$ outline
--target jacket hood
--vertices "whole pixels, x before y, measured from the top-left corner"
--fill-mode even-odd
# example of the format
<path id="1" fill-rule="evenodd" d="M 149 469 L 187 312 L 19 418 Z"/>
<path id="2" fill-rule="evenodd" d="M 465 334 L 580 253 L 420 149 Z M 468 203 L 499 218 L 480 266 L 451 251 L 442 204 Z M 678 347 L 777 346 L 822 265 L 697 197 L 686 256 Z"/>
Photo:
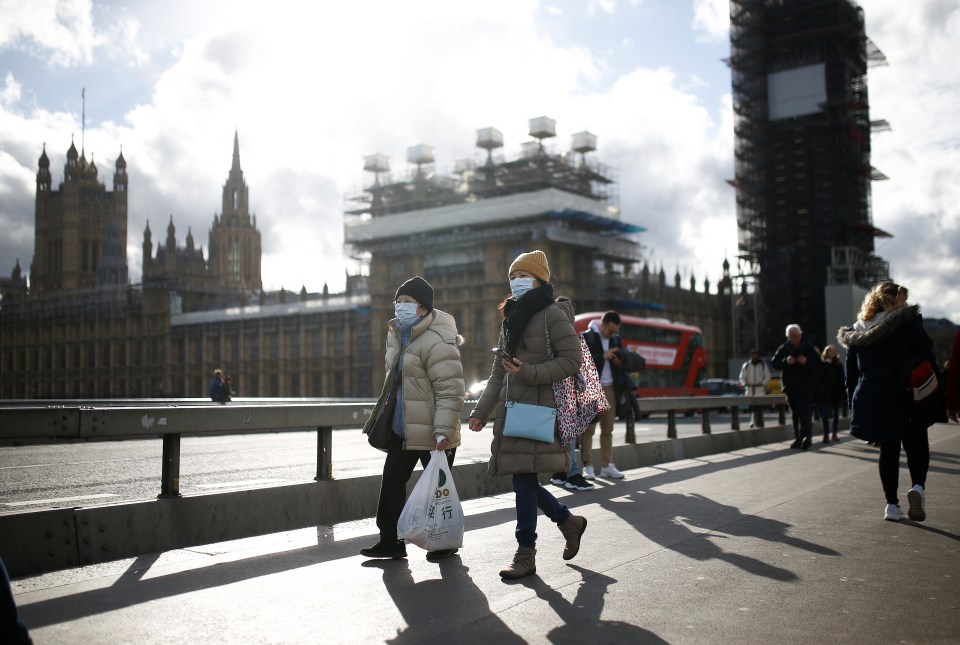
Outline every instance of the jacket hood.
<path id="1" fill-rule="evenodd" d="M 575 309 L 572 301 L 568 300 L 563 300 L 554 303 L 567 317 L 572 325 L 575 319 Z"/>
<path id="2" fill-rule="evenodd" d="M 869 321 L 857 320 L 851 327 L 843 327 L 838 330 L 837 340 L 846 349 L 867 347 L 888 337 L 907 324 L 919 315 L 919 305 L 912 305 L 897 308 L 889 312 L 883 312 L 883 315 L 879 314 Z"/>
<path id="3" fill-rule="evenodd" d="M 592 331 L 596 333 L 600 333 L 600 329 L 601 321 L 600 319 L 594 319 L 589 323 L 588 327 L 589 331 Z"/>
<path id="4" fill-rule="evenodd" d="M 427 320 L 433 315 L 433 319 L 427 327 L 439 333 L 446 338 L 451 336 L 458 347 L 462 346 L 465 342 L 463 336 L 457 333 L 456 322 L 452 315 L 437 309 L 433 309 L 431 313 L 426 316 Z"/>

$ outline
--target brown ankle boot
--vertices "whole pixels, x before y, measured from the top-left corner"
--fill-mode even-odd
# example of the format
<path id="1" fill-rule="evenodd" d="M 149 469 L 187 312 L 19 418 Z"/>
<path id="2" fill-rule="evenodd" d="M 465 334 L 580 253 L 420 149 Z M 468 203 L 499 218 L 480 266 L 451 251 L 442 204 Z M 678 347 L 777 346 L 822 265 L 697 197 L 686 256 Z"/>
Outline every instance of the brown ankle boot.
<path id="1" fill-rule="evenodd" d="M 566 542 L 563 552 L 563 560 L 569 560 L 575 557 L 580 549 L 581 537 L 585 531 L 587 525 L 587 521 L 584 517 L 571 514 L 568 519 L 558 526 L 565 538 Z"/>
<path id="2" fill-rule="evenodd" d="M 535 561 L 536 549 L 522 546 L 518 549 L 511 564 L 499 572 L 503 579 L 518 579 L 536 573 Z"/>

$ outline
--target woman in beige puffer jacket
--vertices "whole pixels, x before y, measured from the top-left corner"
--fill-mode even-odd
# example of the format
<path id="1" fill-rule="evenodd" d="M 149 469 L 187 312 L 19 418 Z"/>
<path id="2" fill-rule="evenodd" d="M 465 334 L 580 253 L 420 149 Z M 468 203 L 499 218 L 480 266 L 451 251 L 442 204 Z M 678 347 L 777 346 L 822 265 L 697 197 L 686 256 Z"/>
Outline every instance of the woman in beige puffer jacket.
<path id="1" fill-rule="evenodd" d="M 503 578 L 514 579 L 535 573 L 536 531 L 538 509 L 557 524 L 566 540 L 562 558 L 569 560 L 576 555 L 588 520 L 573 514 L 539 483 L 538 474 L 570 470 L 569 449 L 562 446 L 556 430 L 552 443 L 503 435 L 506 396 L 513 401 L 556 408 L 552 385 L 577 373 L 584 359 L 579 339 L 573 327 L 573 308 L 570 302 L 555 302 L 553 286 L 549 284 L 550 270 L 545 255 L 539 250 L 519 255 L 507 270 L 513 296 L 500 304 L 504 317 L 498 346 L 502 353 L 494 361 L 488 383 L 469 420 L 470 430 L 480 431 L 492 417 L 494 423 L 489 470 L 494 475 L 512 475 L 516 501 L 517 525 L 515 533 L 519 546 L 512 563 L 500 573 Z M 547 334 L 554 357 L 548 355 Z"/>
<path id="2" fill-rule="evenodd" d="M 445 450 L 451 468 L 456 447 L 460 445 L 460 420 L 465 390 L 459 348 L 464 339 L 458 334 L 453 316 L 433 308 L 433 289 L 423 277 L 417 276 L 402 284 L 395 296 L 395 318 L 389 322 L 386 345 L 386 377 L 382 393 L 364 429 L 368 430 L 382 414 L 392 414 L 392 431 L 384 465 L 376 519 L 380 535 L 378 543 L 372 547 L 361 549 L 361 555 L 372 558 L 401 558 L 406 556 L 405 544 L 397 536 L 397 525 L 406 500 L 406 485 L 417 462 L 428 463 L 430 451 Z M 428 552 L 428 560 L 443 559 L 458 549 L 446 549 Z M 398 376 L 400 387 L 393 387 Z"/>

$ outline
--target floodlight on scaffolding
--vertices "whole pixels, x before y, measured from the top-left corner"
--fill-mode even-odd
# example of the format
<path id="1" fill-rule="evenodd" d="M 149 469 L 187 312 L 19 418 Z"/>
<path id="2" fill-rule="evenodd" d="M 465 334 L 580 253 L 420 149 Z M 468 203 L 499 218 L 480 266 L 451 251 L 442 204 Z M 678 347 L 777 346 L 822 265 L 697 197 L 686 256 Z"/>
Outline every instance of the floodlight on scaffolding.
<path id="1" fill-rule="evenodd" d="M 576 152 L 583 154 L 597 150 L 597 136 L 587 131 L 576 133 L 571 136 L 571 149 Z"/>
<path id="2" fill-rule="evenodd" d="M 408 163 L 409 162 L 419 166 L 423 164 L 433 163 L 435 159 L 434 154 L 434 148 L 431 146 L 423 144 L 419 144 L 419 145 L 408 147 L 406 153 Z"/>
<path id="3" fill-rule="evenodd" d="M 482 128 L 477 130 L 477 141 L 476 146 L 480 148 L 485 149 L 489 152 L 497 148 L 503 147 L 504 141 L 502 132 L 492 127 Z"/>
<path id="4" fill-rule="evenodd" d="M 556 136 L 556 120 L 550 118 L 545 116 L 529 119 L 529 135 L 539 140 Z"/>
<path id="5" fill-rule="evenodd" d="M 503 147 L 503 133 L 492 127 L 482 128 L 477 130 L 477 141 L 476 146 L 487 151 L 487 165 L 493 165 L 492 154 L 493 150 L 497 148 Z"/>
<path id="6" fill-rule="evenodd" d="M 380 185 L 380 177 L 381 173 L 388 172 L 390 168 L 389 157 L 380 153 L 375 153 L 364 157 L 364 170 L 374 174 L 374 186 Z"/>
<path id="7" fill-rule="evenodd" d="M 379 153 L 364 156 L 364 170 L 375 173 L 386 172 L 390 170 L 389 157 Z"/>

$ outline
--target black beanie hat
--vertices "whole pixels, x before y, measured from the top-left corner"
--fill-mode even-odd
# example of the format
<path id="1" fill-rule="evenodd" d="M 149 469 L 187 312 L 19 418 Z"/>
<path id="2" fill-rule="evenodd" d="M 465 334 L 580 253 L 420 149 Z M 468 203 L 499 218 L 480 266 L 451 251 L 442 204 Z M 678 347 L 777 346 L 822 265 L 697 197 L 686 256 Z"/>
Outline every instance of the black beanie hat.
<path id="1" fill-rule="evenodd" d="M 434 292 L 432 286 L 423 278 L 419 276 L 415 276 L 402 284 L 397 291 L 395 295 L 395 299 L 402 295 L 407 295 L 415 299 L 421 305 L 429 310 L 433 309 Z"/>

